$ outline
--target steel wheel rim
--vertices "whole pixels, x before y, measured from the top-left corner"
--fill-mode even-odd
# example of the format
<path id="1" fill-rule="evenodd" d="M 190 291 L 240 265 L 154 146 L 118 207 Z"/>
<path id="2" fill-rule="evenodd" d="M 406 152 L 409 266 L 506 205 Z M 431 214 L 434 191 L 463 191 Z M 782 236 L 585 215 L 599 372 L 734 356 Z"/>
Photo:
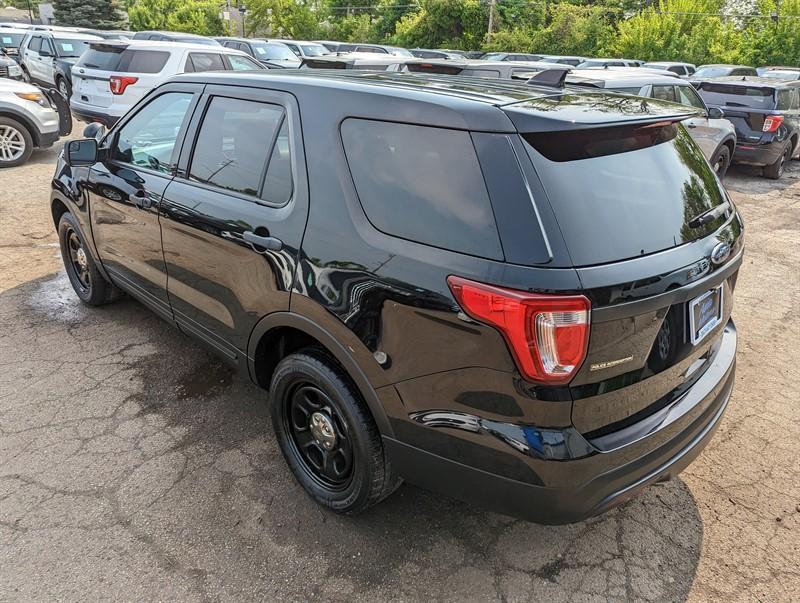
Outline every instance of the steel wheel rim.
<path id="1" fill-rule="evenodd" d="M 68 99 L 69 98 L 68 93 L 67 84 L 65 83 L 67 82 L 60 78 L 58 86 L 59 91 L 64 97 Z"/>
<path id="2" fill-rule="evenodd" d="M 9 161 L 13 161 L 18 159 L 24 155 L 26 148 L 26 143 L 23 134 L 15 127 L 8 125 L 0 125 L 0 160 Z"/>
<path id="3" fill-rule="evenodd" d="M 88 258 L 79 237 L 73 229 L 69 229 L 66 236 L 68 253 L 71 271 L 77 280 L 82 292 L 89 292 L 91 285 L 88 263 Z"/>
<path id="4" fill-rule="evenodd" d="M 291 446 L 304 471 L 319 485 L 331 491 L 340 491 L 347 488 L 352 480 L 354 463 L 353 448 L 345 421 L 332 399 L 319 388 L 308 383 L 304 383 L 295 387 L 290 394 L 283 415 L 284 425 Z M 319 430 L 311 425 L 315 417 L 332 430 L 333 438 L 321 439 L 315 436 L 315 430 L 319 436 Z M 332 444 L 330 448 L 325 447 L 325 442 Z"/>

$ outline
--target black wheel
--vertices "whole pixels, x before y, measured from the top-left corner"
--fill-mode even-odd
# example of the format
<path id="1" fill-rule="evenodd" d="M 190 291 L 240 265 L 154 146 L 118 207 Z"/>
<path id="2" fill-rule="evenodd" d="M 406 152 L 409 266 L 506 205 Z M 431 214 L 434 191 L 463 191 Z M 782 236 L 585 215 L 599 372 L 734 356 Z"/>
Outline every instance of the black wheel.
<path id="1" fill-rule="evenodd" d="M 724 144 L 717 152 L 710 162 L 712 167 L 717 175 L 720 179 L 724 178 L 730 165 L 731 157 L 730 149 Z"/>
<path id="2" fill-rule="evenodd" d="M 783 174 L 787 165 L 790 161 L 792 152 L 793 150 L 791 144 L 787 144 L 786 148 L 780 158 L 775 163 L 763 168 L 763 175 L 768 178 L 773 179 L 779 179 Z"/>
<path id="3" fill-rule="evenodd" d="M 92 306 L 108 304 L 118 298 L 121 294 L 120 290 L 106 280 L 98 270 L 90 252 L 88 251 L 75 219 L 71 213 L 67 212 L 62 215 L 59 224 L 58 232 L 62 257 L 69 280 L 78 297 L 85 303 Z"/>
<path id="4" fill-rule="evenodd" d="M 71 96 L 71 87 L 69 83 L 65 78 L 61 77 L 56 77 L 56 83 L 57 89 L 68 102 Z"/>
<path id="5" fill-rule="evenodd" d="M 394 491 L 400 482 L 393 472 L 384 450 L 378 429 L 365 404 L 345 373 L 323 353 L 315 349 L 307 349 L 289 356 L 280 362 L 273 375 L 270 390 L 270 399 L 273 427 L 283 454 L 296 479 L 316 502 L 338 513 L 357 514 L 379 502 Z"/>
<path id="6" fill-rule="evenodd" d="M 33 151 L 33 142 L 31 134 L 26 126 L 15 120 L 7 117 L 0 117 L 0 168 L 13 167 L 21 165 L 29 159 Z"/>

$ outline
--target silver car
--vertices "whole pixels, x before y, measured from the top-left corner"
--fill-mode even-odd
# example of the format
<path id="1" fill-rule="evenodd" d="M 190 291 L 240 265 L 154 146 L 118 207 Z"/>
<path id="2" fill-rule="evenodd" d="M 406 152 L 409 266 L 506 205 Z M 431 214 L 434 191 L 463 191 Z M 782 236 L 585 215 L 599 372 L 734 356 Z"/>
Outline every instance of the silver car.
<path id="1" fill-rule="evenodd" d="M 0 77 L 0 168 L 22 165 L 30 156 L 34 148 L 46 148 L 53 145 L 66 128 L 57 111 L 52 105 L 46 94 L 34 86 Z M 68 126 L 71 130 L 71 119 Z"/>
<path id="2" fill-rule="evenodd" d="M 606 70 L 573 70 L 567 78 L 567 84 L 585 87 L 600 88 L 622 93 L 659 99 L 694 107 L 702 112 L 699 116 L 682 121 L 684 125 L 720 178 L 724 176 L 730 164 L 736 142 L 736 133 L 733 124 L 725 118 L 722 110 L 716 107 L 707 107 L 694 88 L 689 82 L 670 75 L 654 75 L 650 73 L 636 74 L 633 70 L 624 72 L 608 69 Z"/>

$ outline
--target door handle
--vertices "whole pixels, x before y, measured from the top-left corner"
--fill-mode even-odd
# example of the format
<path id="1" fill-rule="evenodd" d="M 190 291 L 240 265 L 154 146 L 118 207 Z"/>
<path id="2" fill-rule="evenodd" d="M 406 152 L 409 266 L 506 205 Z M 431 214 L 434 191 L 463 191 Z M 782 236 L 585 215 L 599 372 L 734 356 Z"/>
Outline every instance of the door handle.
<path id="1" fill-rule="evenodd" d="M 697 125 L 695 124 L 686 124 L 686 127 L 692 129 L 697 128 Z"/>
<path id="2" fill-rule="evenodd" d="M 242 238 L 250 244 L 272 251 L 280 251 L 283 246 L 283 242 L 277 238 L 269 236 L 260 236 L 251 231 L 244 231 L 242 234 Z"/>

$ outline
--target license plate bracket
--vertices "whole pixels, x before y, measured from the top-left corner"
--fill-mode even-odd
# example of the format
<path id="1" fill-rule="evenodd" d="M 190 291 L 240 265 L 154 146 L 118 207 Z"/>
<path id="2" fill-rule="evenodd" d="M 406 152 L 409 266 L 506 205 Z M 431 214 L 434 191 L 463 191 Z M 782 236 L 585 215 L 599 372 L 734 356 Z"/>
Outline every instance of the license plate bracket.
<path id="1" fill-rule="evenodd" d="M 694 346 L 701 341 L 722 321 L 723 303 L 723 291 L 722 284 L 689 301 L 689 333 L 691 342 Z"/>

